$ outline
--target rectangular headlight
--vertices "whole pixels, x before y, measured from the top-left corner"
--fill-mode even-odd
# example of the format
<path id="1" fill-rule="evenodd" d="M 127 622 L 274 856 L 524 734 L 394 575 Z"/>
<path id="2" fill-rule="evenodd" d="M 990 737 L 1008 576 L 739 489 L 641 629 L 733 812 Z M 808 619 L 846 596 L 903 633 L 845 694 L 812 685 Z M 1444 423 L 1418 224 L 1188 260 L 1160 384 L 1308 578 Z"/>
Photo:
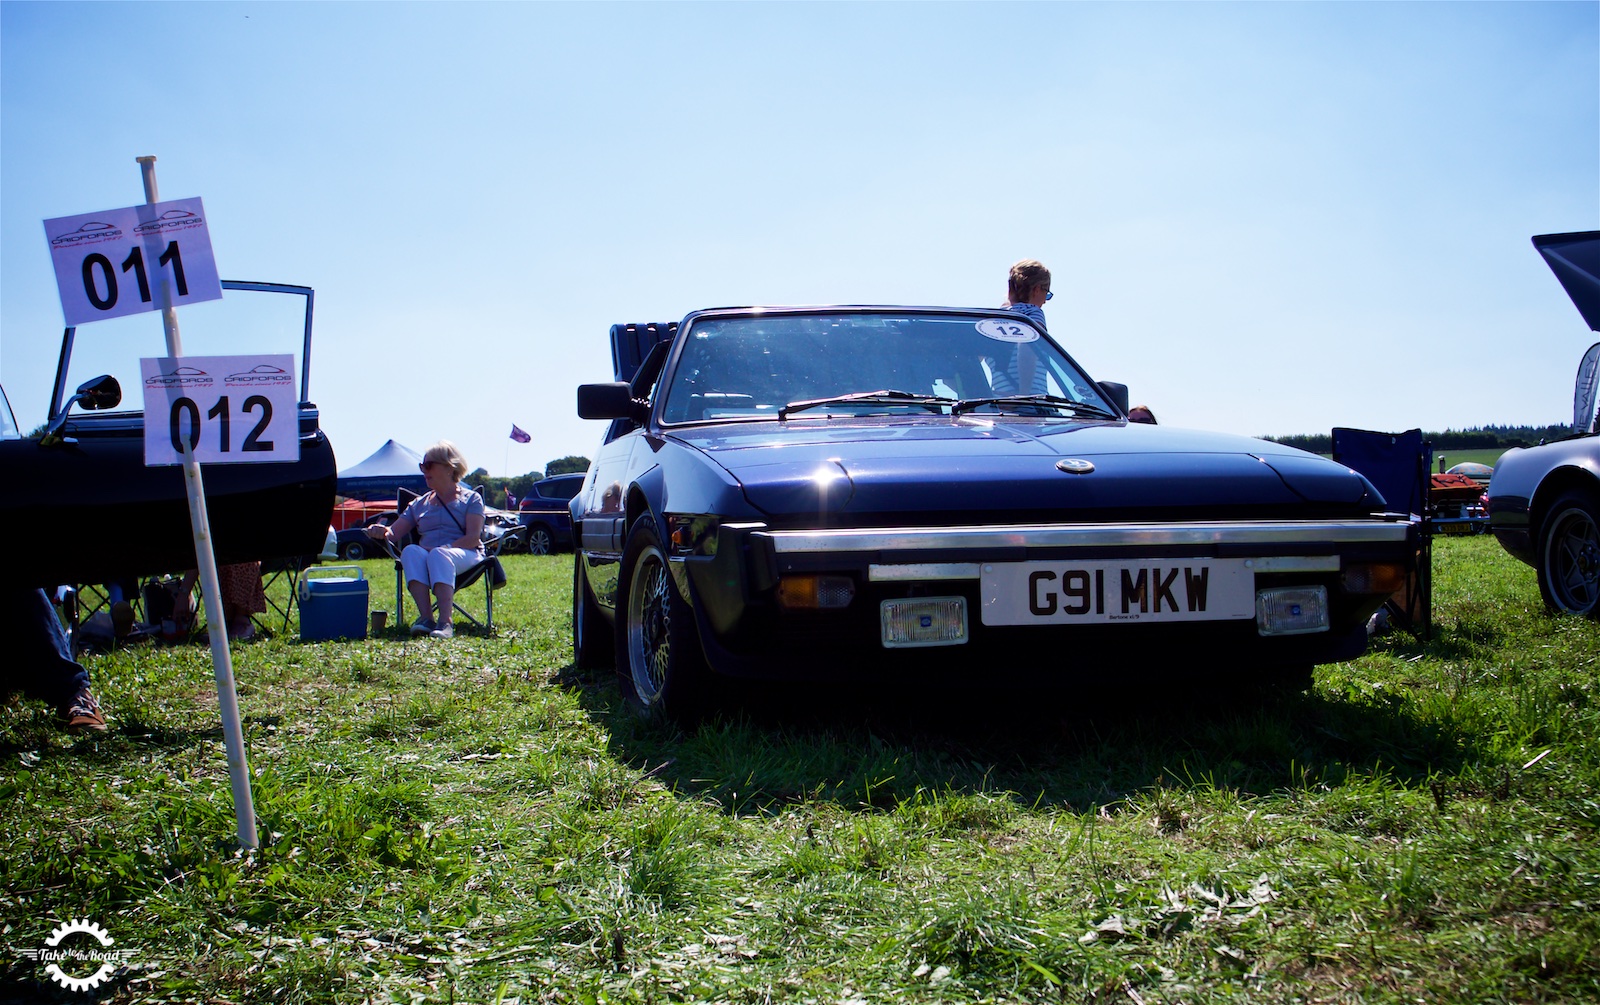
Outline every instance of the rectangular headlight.
<path id="1" fill-rule="evenodd" d="M 965 644 L 969 639 L 965 597 L 926 597 L 883 600 L 880 605 L 881 643 L 888 648 L 951 645 Z"/>
<path id="2" fill-rule="evenodd" d="M 1309 587 L 1285 587 L 1257 590 L 1256 617 L 1259 634 L 1265 636 L 1303 634 L 1330 630 L 1330 624 L 1326 586 Z"/>

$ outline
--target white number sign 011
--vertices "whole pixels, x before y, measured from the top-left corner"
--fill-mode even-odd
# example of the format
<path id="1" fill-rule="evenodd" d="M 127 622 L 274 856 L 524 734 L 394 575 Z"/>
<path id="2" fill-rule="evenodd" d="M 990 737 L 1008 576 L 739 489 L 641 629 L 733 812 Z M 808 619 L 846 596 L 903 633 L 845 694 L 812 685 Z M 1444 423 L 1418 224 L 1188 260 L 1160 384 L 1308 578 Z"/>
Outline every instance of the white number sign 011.
<path id="1" fill-rule="evenodd" d="M 298 403 L 291 355 L 257 355 L 253 356 L 200 356 L 141 358 L 145 424 L 145 463 L 150 466 L 181 464 L 184 444 L 188 443 L 201 464 L 294 461 L 299 459 Z"/>
<path id="2" fill-rule="evenodd" d="M 223 297 L 200 198 L 192 198 L 46 220 L 45 226 L 66 323 L 75 325 Z"/>

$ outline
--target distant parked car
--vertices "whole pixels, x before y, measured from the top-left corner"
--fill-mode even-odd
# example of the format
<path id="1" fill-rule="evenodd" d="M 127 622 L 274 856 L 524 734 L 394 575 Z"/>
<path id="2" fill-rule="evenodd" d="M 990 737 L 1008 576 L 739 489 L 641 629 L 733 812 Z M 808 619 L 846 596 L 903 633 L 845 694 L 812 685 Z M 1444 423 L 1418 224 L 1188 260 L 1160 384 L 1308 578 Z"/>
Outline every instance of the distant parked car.
<path id="1" fill-rule="evenodd" d="M 569 502 L 582 488 L 586 475 L 581 472 L 550 477 L 535 483 L 520 504 L 519 523 L 528 529 L 528 552 L 539 555 L 572 549 L 572 528 Z"/>
<path id="2" fill-rule="evenodd" d="M 1578 370 L 1574 435 L 1527 448 L 1507 450 L 1495 467 L 1488 491 L 1489 527 L 1507 552 L 1534 568 L 1542 597 L 1548 609 L 1600 618 L 1600 431 L 1596 431 L 1594 352 L 1593 347 Z M 1600 279 L 1600 232 L 1538 236 L 1532 241 L 1551 266 L 1591 328 L 1600 331 L 1600 299 L 1592 291 Z"/>
<path id="3" fill-rule="evenodd" d="M 337 550 L 340 557 L 348 561 L 354 561 L 386 555 L 383 545 L 367 536 L 366 528 L 375 524 L 389 525 L 399 516 L 394 510 L 367 519 L 359 526 L 337 531 Z"/>

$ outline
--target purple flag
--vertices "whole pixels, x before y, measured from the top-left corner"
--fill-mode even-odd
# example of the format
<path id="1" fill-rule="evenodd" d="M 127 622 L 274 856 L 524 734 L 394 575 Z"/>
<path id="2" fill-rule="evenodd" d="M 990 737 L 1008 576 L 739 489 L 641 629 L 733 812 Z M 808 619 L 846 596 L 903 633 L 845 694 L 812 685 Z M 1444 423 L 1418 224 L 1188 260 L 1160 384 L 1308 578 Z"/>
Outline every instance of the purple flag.
<path id="1" fill-rule="evenodd" d="M 511 429 L 510 438 L 515 441 L 521 443 L 527 443 L 531 441 L 531 435 L 514 424 Z"/>

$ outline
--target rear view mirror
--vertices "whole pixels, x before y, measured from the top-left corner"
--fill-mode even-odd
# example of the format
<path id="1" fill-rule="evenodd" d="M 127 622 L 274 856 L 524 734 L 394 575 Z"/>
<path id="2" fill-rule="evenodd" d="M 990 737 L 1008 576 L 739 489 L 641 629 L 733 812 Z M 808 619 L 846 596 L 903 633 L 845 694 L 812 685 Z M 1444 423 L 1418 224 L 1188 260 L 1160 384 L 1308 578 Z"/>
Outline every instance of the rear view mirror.
<path id="1" fill-rule="evenodd" d="M 1129 393 L 1127 385 L 1120 383 L 1101 380 L 1098 384 L 1100 391 L 1108 397 L 1118 408 L 1125 415 L 1129 409 Z"/>
<path id="2" fill-rule="evenodd" d="M 646 417 L 647 407 L 632 397 L 631 386 L 624 381 L 578 385 L 577 394 L 577 410 L 580 418 L 609 420 L 620 419 L 643 422 Z"/>
<path id="3" fill-rule="evenodd" d="M 122 396 L 120 385 L 116 378 L 110 375 L 103 375 L 80 384 L 76 390 L 74 398 L 84 409 L 97 410 L 113 408 L 120 404 Z"/>
<path id="4" fill-rule="evenodd" d="M 52 418 L 41 439 L 41 446 L 50 447 L 76 442 L 73 438 L 63 436 L 62 432 L 72 405 L 79 404 L 83 409 L 94 410 L 113 408 L 121 403 L 121 391 L 119 382 L 113 376 L 103 375 L 80 384 L 73 397 L 64 404 L 58 414 Z"/>

